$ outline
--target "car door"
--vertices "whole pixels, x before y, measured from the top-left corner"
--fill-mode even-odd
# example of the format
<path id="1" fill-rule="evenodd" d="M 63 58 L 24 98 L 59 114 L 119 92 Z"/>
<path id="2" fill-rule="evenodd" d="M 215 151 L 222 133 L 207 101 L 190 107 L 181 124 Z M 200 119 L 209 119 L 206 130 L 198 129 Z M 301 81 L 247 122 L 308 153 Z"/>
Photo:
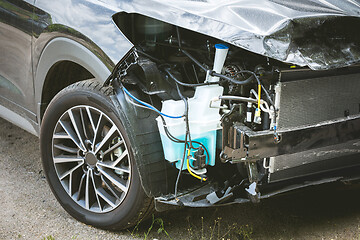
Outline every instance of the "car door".
<path id="1" fill-rule="evenodd" d="M 34 93 L 32 75 L 31 52 L 32 41 L 33 5 L 34 0 L 25 1 L 23 0 L 0 0 L 0 103 L 4 108 L 0 115 L 5 118 L 14 122 L 14 116 L 21 116 L 27 120 L 37 121 L 34 113 L 33 115 L 34 103 L 33 97 Z M 11 116 L 4 112 L 8 109 L 17 114 Z"/>

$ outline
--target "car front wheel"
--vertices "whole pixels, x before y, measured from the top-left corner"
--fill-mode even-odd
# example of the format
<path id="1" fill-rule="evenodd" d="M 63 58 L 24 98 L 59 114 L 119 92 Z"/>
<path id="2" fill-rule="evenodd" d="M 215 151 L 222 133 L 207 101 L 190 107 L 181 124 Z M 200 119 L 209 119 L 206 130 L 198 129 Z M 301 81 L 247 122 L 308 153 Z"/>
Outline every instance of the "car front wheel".
<path id="1" fill-rule="evenodd" d="M 143 190 L 127 133 L 126 124 L 120 117 L 113 105 L 109 97 L 113 91 L 109 88 L 105 88 L 95 81 L 89 80 L 77 83 L 66 88 L 56 95 L 46 110 L 41 127 L 40 141 L 43 167 L 49 184 L 57 199 L 66 211 L 81 222 L 105 229 L 120 229 L 132 226 L 152 212 L 152 200 L 146 196 Z"/>

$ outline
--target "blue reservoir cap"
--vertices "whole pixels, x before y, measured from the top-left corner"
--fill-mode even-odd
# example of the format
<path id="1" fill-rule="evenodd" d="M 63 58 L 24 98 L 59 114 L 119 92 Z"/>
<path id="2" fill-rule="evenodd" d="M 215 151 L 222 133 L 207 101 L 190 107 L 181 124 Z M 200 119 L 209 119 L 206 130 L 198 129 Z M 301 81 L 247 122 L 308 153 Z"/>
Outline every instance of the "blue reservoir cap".
<path id="1" fill-rule="evenodd" d="M 218 49 L 229 49 L 229 47 L 227 45 L 223 44 L 215 44 L 215 48 Z"/>

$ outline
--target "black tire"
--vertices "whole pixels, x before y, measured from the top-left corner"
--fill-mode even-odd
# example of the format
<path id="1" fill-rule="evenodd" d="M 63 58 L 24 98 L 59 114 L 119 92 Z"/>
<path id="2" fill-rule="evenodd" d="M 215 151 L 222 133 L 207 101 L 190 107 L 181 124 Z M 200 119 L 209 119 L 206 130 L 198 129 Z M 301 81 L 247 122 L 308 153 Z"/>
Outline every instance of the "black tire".
<path id="1" fill-rule="evenodd" d="M 148 216 L 153 212 L 153 200 L 146 195 L 142 187 L 138 171 L 128 136 L 127 126 L 121 118 L 112 103 L 110 97 L 113 92 L 111 88 L 106 88 L 94 80 L 86 80 L 72 85 L 64 89 L 56 95 L 49 105 L 44 115 L 41 126 L 40 139 L 41 154 L 44 171 L 48 182 L 56 198 L 67 212 L 76 219 L 84 223 L 105 229 L 124 229 L 132 226 Z M 112 134 L 102 146 L 100 142 Z M 98 119 L 102 120 L 95 124 Z M 114 149 L 110 148 L 115 145 Z"/>

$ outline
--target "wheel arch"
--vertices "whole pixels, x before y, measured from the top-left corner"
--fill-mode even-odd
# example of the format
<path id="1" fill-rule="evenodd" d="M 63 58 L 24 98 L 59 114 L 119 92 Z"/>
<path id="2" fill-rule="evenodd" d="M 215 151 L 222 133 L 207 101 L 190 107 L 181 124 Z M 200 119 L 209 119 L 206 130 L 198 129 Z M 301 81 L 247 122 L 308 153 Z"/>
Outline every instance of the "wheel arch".
<path id="1" fill-rule="evenodd" d="M 40 124 L 47 105 L 56 94 L 62 89 L 73 83 L 89 78 L 95 78 L 102 82 L 105 81 L 110 74 L 112 69 L 109 69 L 94 53 L 78 42 L 64 37 L 58 37 L 53 39 L 47 44 L 43 50 L 37 66 L 34 79 L 35 93 L 35 101 L 37 104 L 37 109 L 38 123 Z"/>

